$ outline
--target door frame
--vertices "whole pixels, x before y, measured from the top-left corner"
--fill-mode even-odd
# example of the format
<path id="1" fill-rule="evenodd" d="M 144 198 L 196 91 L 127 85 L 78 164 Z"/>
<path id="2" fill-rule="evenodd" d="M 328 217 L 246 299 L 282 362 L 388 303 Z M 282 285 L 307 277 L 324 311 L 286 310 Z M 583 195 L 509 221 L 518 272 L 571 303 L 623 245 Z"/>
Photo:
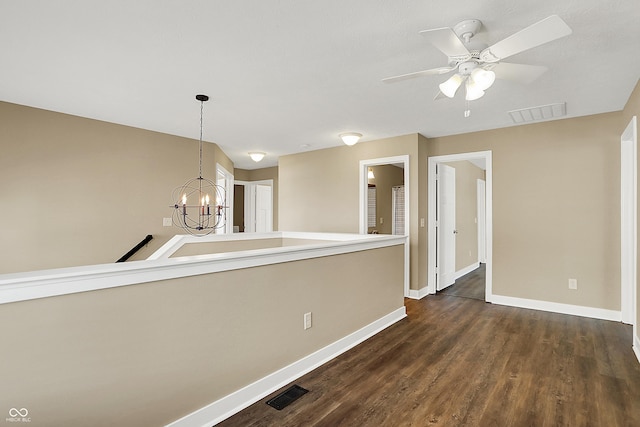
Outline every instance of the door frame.
<path id="1" fill-rule="evenodd" d="M 486 213 L 485 205 L 486 197 L 486 193 L 485 189 L 486 183 L 484 179 L 477 179 L 477 214 L 478 236 L 478 263 L 486 263 L 486 219 L 485 221 Z"/>
<path id="2" fill-rule="evenodd" d="M 634 336 L 638 337 L 636 324 L 637 296 L 637 119 L 634 115 L 621 136 L 621 249 L 621 322 L 633 325 Z"/>
<path id="3" fill-rule="evenodd" d="M 233 222 L 234 182 L 234 175 L 221 165 L 222 164 L 216 163 L 216 184 L 218 184 L 218 172 L 225 176 L 225 184 L 224 188 L 225 192 L 225 222 L 224 227 L 215 230 L 216 234 L 233 234 Z"/>
<path id="4" fill-rule="evenodd" d="M 409 155 L 402 155 L 390 157 L 380 158 L 364 160 L 360 160 L 359 165 L 359 234 L 367 234 L 368 226 L 368 209 L 367 205 L 368 199 L 368 167 L 392 164 L 403 164 L 404 172 L 403 176 L 405 189 L 405 234 L 406 238 L 404 260 L 404 296 L 409 298 L 410 288 L 410 269 L 409 265 L 410 255 L 410 236 L 411 232 L 410 211 L 410 195 L 409 162 Z"/>
<path id="5" fill-rule="evenodd" d="M 486 267 L 485 290 L 485 301 L 492 302 L 493 297 L 492 288 L 492 255 L 493 251 L 492 236 L 493 223 L 492 208 L 492 150 L 483 151 L 428 157 L 428 172 L 427 181 L 428 201 L 427 205 L 428 215 L 428 237 L 427 270 L 428 277 L 427 288 L 427 294 L 435 294 L 437 274 L 436 269 L 437 246 L 436 231 L 436 210 L 437 206 L 436 199 L 436 172 L 438 164 L 460 161 L 483 160 L 485 165 L 485 195 Z"/>

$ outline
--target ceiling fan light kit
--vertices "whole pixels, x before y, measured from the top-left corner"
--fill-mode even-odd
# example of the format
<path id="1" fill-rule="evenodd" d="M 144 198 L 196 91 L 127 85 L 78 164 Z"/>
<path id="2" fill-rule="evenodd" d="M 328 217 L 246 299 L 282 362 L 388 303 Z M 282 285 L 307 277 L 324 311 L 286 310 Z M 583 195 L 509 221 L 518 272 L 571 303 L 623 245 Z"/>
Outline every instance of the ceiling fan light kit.
<path id="1" fill-rule="evenodd" d="M 441 99 L 441 94 L 452 99 L 461 85 L 465 83 L 465 101 L 475 100 L 483 96 L 486 90 L 492 86 L 496 78 L 507 79 L 529 84 L 545 71 L 544 67 L 501 62 L 508 57 L 572 34 L 571 28 L 557 15 L 552 15 L 488 47 L 483 43 L 471 40 L 483 26 L 479 19 L 471 19 L 460 22 L 452 28 L 447 27 L 420 31 L 420 34 L 427 38 L 430 43 L 448 57 L 448 67 L 442 67 L 404 74 L 383 79 L 385 84 L 428 75 L 436 75 L 456 71 L 454 75 L 438 86 L 440 90 L 434 99 Z M 467 106 L 464 117 L 469 117 L 470 111 Z"/>

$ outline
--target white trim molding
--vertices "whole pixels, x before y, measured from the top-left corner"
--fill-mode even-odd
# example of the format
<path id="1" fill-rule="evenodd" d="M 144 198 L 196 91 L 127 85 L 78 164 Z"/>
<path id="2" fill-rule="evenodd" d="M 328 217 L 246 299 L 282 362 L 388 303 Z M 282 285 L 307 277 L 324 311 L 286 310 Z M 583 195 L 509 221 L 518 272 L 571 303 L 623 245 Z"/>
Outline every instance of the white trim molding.
<path id="1" fill-rule="evenodd" d="M 410 243 L 409 245 L 411 231 L 410 202 L 410 178 L 409 169 L 410 159 L 409 155 L 402 155 L 390 157 L 380 158 L 364 160 L 360 160 L 359 167 L 359 229 L 360 234 L 366 235 L 368 230 L 368 208 L 367 204 L 368 200 L 367 190 L 368 186 L 368 168 L 374 166 L 403 163 L 404 175 L 403 175 L 405 191 L 405 234 L 407 241 L 405 248 L 405 269 L 404 296 L 409 298 L 410 290 L 410 267 L 409 263 L 410 257 Z"/>
<path id="2" fill-rule="evenodd" d="M 428 197 L 427 206 L 428 245 L 427 256 L 427 285 L 429 294 L 435 294 L 437 281 L 436 264 L 437 251 L 436 242 L 436 209 L 437 205 L 436 194 L 437 165 L 445 162 L 483 160 L 486 173 L 485 188 L 486 257 L 485 302 L 493 302 L 492 278 L 493 274 L 493 209 L 492 196 L 493 192 L 492 163 L 492 151 L 484 151 L 428 157 L 427 188 Z"/>
<path id="3" fill-rule="evenodd" d="M 418 290 L 409 289 L 409 293 L 408 298 L 414 299 L 418 300 L 423 298 L 428 295 L 429 295 L 428 288 L 427 286 L 426 286 Z"/>
<path id="4" fill-rule="evenodd" d="M 329 345 L 279 370 L 272 373 L 253 383 L 171 423 L 166 427 L 182 427 L 209 426 L 217 424 L 229 417 L 304 375 L 352 348 L 390 326 L 406 317 L 406 310 L 403 306 L 364 327 Z"/>
<path id="5" fill-rule="evenodd" d="M 621 302 L 622 322 L 634 325 L 634 334 L 637 333 L 636 317 L 637 269 L 637 175 L 637 117 L 633 116 L 620 138 L 621 166 L 621 258 Z"/>
<path id="6" fill-rule="evenodd" d="M 632 347 L 635 355 L 639 363 L 640 363 L 640 338 L 636 335 L 634 333 L 633 340 L 633 345 Z"/>
<path id="7" fill-rule="evenodd" d="M 621 313 L 620 311 L 591 307 L 582 306 L 560 303 L 529 299 L 498 295 L 494 293 L 492 303 L 496 304 L 521 308 L 538 310 L 542 311 L 579 316 L 598 319 L 621 322 Z"/>
<path id="8" fill-rule="evenodd" d="M 476 262 L 472 264 L 459 270 L 454 273 L 454 280 L 456 280 L 461 277 L 479 268 L 479 262 Z"/>
<path id="9" fill-rule="evenodd" d="M 404 281 L 406 285 L 408 272 L 406 255 L 408 243 L 406 236 L 292 232 L 274 232 L 272 233 L 240 233 L 199 237 L 183 235 L 176 236 L 163 246 L 147 260 L 128 263 L 104 264 L 0 275 L 0 304 L 96 290 L 213 273 L 328 256 L 399 245 L 404 245 L 405 256 L 404 265 Z M 173 253 L 186 243 L 200 243 L 235 240 L 260 239 L 266 238 L 286 238 L 312 240 L 314 242 L 297 245 L 232 252 L 169 258 Z"/>

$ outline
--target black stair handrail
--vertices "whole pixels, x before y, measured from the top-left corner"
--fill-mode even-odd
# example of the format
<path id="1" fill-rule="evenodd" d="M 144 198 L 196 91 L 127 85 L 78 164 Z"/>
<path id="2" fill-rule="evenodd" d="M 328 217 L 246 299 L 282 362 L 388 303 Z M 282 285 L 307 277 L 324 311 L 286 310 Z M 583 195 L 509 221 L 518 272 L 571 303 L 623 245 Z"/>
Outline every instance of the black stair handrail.
<path id="1" fill-rule="evenodd" d="M 119 259 L 115 262 L 117 263 L 126 261 L 150 241 L 153 239 L 153 235 L 148 235 L 140 242 L 124 255 Z"/>

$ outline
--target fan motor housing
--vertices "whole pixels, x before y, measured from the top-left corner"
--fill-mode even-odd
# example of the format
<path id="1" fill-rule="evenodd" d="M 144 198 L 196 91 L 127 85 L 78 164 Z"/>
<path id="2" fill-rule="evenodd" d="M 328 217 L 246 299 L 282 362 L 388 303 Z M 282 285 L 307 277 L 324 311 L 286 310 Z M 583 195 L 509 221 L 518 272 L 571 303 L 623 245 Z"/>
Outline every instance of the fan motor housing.
<path id="1" fill-rule="evenodd" d="M 459 22 L 453 29 L 458 37 L 464 40 L 468 43 L 469 39 L 473 37 L 479 31 L 482 26 L 482 22 L 477 19 L 470 19 Z"/>

